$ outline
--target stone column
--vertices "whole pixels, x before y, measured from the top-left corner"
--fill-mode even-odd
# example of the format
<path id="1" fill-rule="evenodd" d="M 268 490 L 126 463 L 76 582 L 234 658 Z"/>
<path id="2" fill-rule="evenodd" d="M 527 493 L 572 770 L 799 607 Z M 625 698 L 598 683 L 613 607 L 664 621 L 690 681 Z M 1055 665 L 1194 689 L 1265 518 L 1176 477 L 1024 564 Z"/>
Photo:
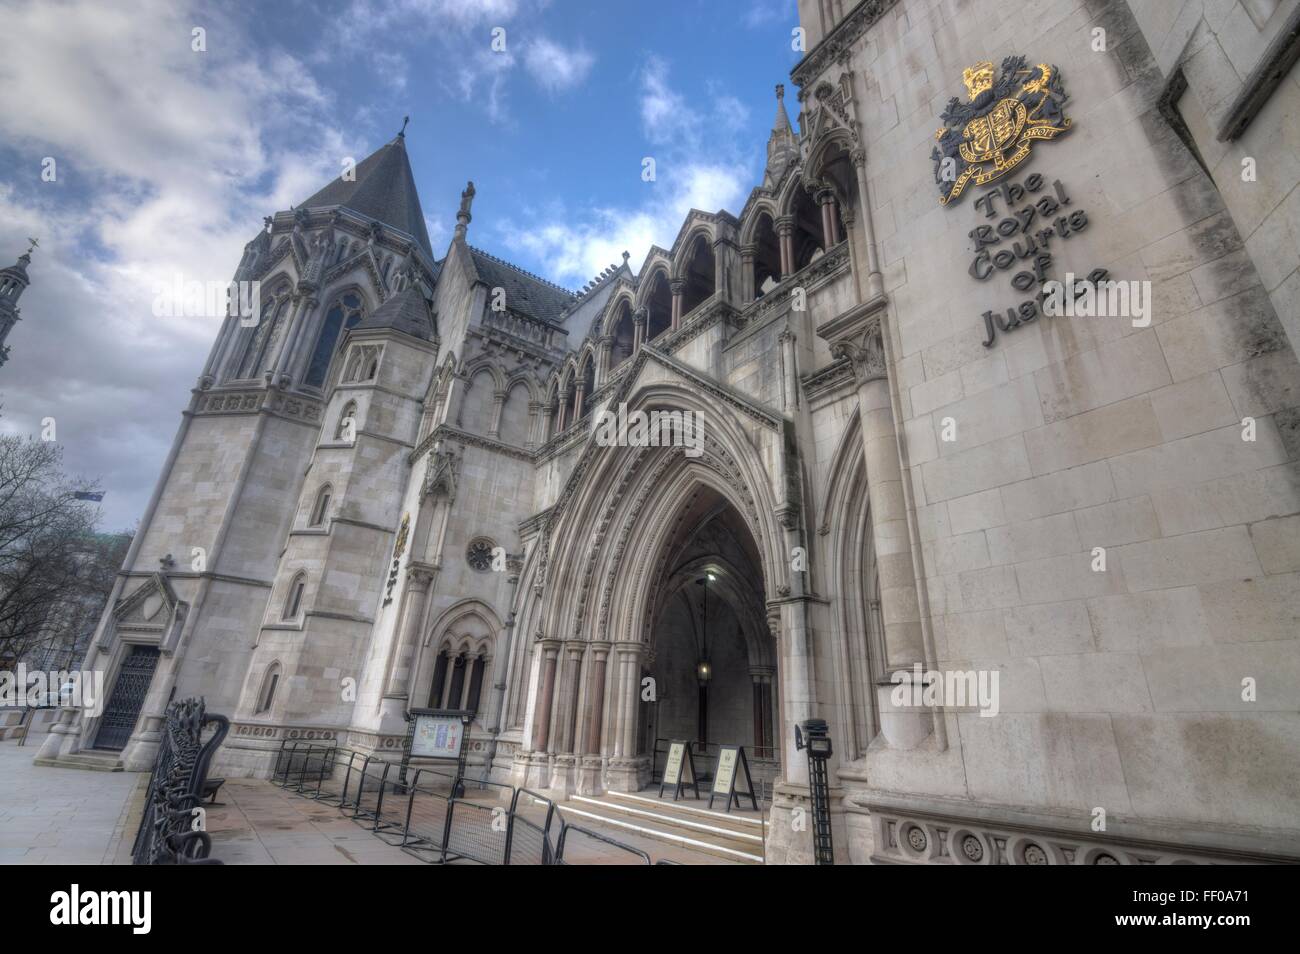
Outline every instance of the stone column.
<path id="1" fill-rule="evenodd" d="M 530 401 L 528 405 L 529 420 L 528 437 L 525 443 L 525 448 L 531 450 L 544 440 L 544 436 L 539 433 L 539 428 L 544 427 L 544 416 L 545 406 L 540 402 Z"/>
<path id="2" fill-rule="evenodd" d="M 913 664 L 927 665 L 910 532 L 899 457 L 899 445 L 890 398 L 881 325 L 879 316 L 868 319 L 864 333 L 832 343 L 832 354 L 852 360 L 857 386 L 865 466 L 870 496 L 871 530 L 880 585 L 881 615 L 885 646 L 885 676 L 901 670 L 909 678 Z M 891 686 L 879 686 L 877 690 L 884 732 L 892 745 L 912 748 L 931 732 L 930 712 L 921 709 L 897 711 L 890 701 Z"/>
<path id="3" fill-rule="evenodd" d="M 793 414 L 798 408 L 798 380 L 796 358 L 796 339 L 794 334 L 787 329 L 782 331 L 778 336 L 783 374 L 783 397 L 782 408 L 784 413 Z"/>
<path id="4" fill-rule="evenodd" d="M 493 406 L 491 414 L 491 424 L 489 429 L 488 436 L 495 439 L 499 436 L 502 412 L 506 396 L 504 391 L 496 390 L 493 395 Z"/>
<path id="5" fill-rule="evenodd" d="M 578 718 L 578 696 L 581 689 L 581 668 L 585 645 L 583 640 L 573 639 L 564 642 L 565 658 L 555 696 L 558 701 L 552 745 L 552 775 L 549 787 L 564 795 L 574 791 L 577 781 L 578 753 L 579 747 L 576 733 Z"/>
<path id="6" fill-rule="evenodd" d="M 575 396 L 573 416 L 573 421 L 576 422 L 582 419 L 584 411 L 585 386 L 585 382 L 580 379 L 575 388 Z"/>
<path id="7" fill-rule="evenodd" d="M 775 224 L 777 234 L 779 242 L 781 277 L 782 280 L 794 271 L 793 235 L 794 219 L 792 215 L 779 216 Z"/>
<path id="8" fill-rule="evenodd" d="M 598 341 L 599 346 L 596 381 L 598 387 L 608 379 L 612 357 L 612 350 L 614 342 L 614 336 L 610 334 L 599 336 Z"/>
<path id="9" fill-rule="evenodd" d="M 836 203 L 835 195 L 831 189 L 826 188 L 818 191 L 816 198 L 821 210 L 823 234 L 826 249 L 839 242 Z"/>
<path id="10" fill-rule="evenodd" d="M 427 593 L 436 571 L 426 565 L 408 565 L 406 572 L 406 582 L 396 636 L 398 643 L 387 677 L 383 695 L 382 710 L 396 709 L 398 715 L 408 707 L 413 673 L 412 668 L 421 625 L 424 616 Z"/>
<path id="11" fill-rule="evenodd" d="M 679 327 L 682 314 L 683 294 L 686 283 L 683 279 L 676 279 L 669 283 L 672 296 L 671 329 L 675 331 Z"/>
<path id="12" fill-rule="evenodd" d="M 584 794 L 599 794 L 603 789 L 601 778 L 603 762 L 601 740 L 605 694 L 606 664 L 611 645 L 608 641 L 595 641 L 590 644 L 590 661 L 586 683 L 586 719 L 584 729 L 586 739 L 582 748 L 584 752 L 579 769 L 578 790 Z"/>
<path id="13" fill-rule="evenodd" d="M 641 781 L 641 763 L 645 760 L 638 758 L 636 750 L 636 738 L 640 700 L 640 661 L 643 647 L 639 642 L 618 641 L 611 644 L 618 656 L 617 665 L 616 693 L 611 705 L 611 715 L 614 723 L 610 735 L 612 753 L 606 772 L 609 787 L 622 791 L 637 791 Z"/>
<path id="14" fill-rule="evenodd" d="M 855 170 L 858 189 L 858 202 L 865 246 L 865 262 L 868 282 L 866 291 L 869 299 L 883 295 L 883 277 L 880 270 L 873 220 L 868 202 L 868 191 L 865 166 L 866 162 L 865 149 L 859 148 L 852 151 L 850 158 Z"/>
<path id="15" fill-rule="evenodd" d="M 549 751 L 551 714 L 556 680 L 557 660 L 562 641 L 548 638 L 541 640 L 539 644 L 543 655 L 534 716 L 532 747 L 538 753 Z"/>
<path id="16" fill-rule="evenodd" d="M 648 320 L 648 310 L 644 305 L 636 310 L 633 317 L 634 327 L 634 335 L 633 354 L 639 349 L 645 340 Z"/>
<path id="17" fill-rule="evenodd" d="M 553 433 L 558 434 L 564 430 L 568 422 L 567 417 L 568 406 L 570 394 L 570 390 L 566 387 L 561 389 L 558 396 L 558 408 L 555 428 Z"/>
<path id="18" fill-rule="evenodd" d="M 757 294 L 755 268 L 755 260 L 757 252 L 757 244 L 748 244 L 741 247 L 741 284 L 742 304 L 746 305 L 755 300 Z"/>

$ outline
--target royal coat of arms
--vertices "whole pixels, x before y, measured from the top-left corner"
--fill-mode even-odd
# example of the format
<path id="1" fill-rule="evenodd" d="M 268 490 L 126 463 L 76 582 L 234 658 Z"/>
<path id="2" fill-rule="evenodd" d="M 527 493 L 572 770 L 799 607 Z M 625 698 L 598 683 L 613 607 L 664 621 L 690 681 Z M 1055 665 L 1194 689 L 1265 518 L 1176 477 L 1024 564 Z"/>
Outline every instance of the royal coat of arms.
<path id="1" fill-rule="evenodd" d="M 963 70 L 963 80 L 968 92 L 968 102 L 952 97 L 941 117 L 945 125 L 934 134 L 937 144 L 931 154 L 940 191 L 939 203 L 945 205 L 958 199 L 968 184 L 982 185 L 997 179 L 1027 159 L 1034 140 L 1049 140 L 1071 129 L 1071 120 L 1065 117 L 1062 107 L 1067 100 L 1057 67 L 1043 64 L 1028 67 L 1024 55 L 1004 58 L 998 74 L 990 61 L 982 62 Z"/>

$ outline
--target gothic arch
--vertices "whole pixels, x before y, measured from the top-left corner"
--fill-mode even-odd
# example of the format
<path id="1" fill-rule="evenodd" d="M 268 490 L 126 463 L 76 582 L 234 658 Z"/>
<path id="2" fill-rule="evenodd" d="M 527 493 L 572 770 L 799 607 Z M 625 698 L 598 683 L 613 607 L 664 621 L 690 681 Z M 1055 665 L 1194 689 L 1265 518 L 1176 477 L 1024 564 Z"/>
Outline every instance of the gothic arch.
<path id="1" fill-rule="evenodd" d="M 634 601 L 619 611 L 626 599 L 611 598 L 610 612 L 592 613 L 586 604 L 595 597 L 594 581 L 629 579 L 621 570 L 625 552 L 634 538 L 639 554 L 649 553 L 662 526 L 642 513 L 670 514 L 681 499 L 670 497 L 685 473 L 691 482 L 704 482 L 728 499 L 746 519 L 760 551 L 766 588 L 773 597 L 777 585 L 788 585 L 787 562 L 780 551 L 784 537 L 775 515 L 776 504 L 767 467 L 734 414 L 719 403 L 676 384 L 660 384 L 642 389 L 628 400 L 629 410 L 670 409 L 689 410 L 702 414 L 707 422 L 703 456 L 687 459 L 683 447 L 609 447 L 594 455 L 594 433 L 584 454 L 595 463 L 584 473 L 570 476 L 576 483 L 561 494 L 552 518 L 547 564 L 555 576 L 545 580 L 549 598 L 544 617 L 544 631 L 569 638 L 606 638 L 597 633 L 613 620 L 611 638 L 633 638 L 626 632 L 638 610 L 646 609 L 644 601 Z M 624 596 L 638 584 L 617 587 Z"/>
<path id="2" fill-rule="evenodd" d="M 774 223 L 780 214 L 777 203 L 774 197 L 765 196 L 756 200 L 750 207 L 741 228 L 740 241 L 741 246 L 753 244 L 757 241 L 756 236 L 759 221 L 765 213 Z"/>
<path id="3" fill-rule="evenodd" d="M 491 661 L 500 650 L 497 641 L 502 629 L 500 619 L 492 608 L 480 600 L 466 597 L 444 611 L 427 630 L 424 639 L 420 642 L 413 670 L 415 674 L 412 697 L 422 704 L 429 696 L 434 680 L 438 655 L 445 651 L 451 659 L 464 652 L 471 658 L 484 655 L 486 660 Z"/>

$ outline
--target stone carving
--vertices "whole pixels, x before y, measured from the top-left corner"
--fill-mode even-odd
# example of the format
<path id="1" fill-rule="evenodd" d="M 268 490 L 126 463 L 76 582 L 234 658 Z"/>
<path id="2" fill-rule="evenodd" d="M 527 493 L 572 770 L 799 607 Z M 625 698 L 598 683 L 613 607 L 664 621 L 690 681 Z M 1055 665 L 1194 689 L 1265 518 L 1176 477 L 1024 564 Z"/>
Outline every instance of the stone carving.
<path id="1" fill-rule="evenodd" d="M 876 317 L 869 320 L 863 333 L 855 338 L 847 338 L 833 343 L 831 347 L 832 354 L 838 359 L 848 359 L 851 363 L 855 379 L 859 385 L 886 377 L 886 364 L 880 319 Z"/>

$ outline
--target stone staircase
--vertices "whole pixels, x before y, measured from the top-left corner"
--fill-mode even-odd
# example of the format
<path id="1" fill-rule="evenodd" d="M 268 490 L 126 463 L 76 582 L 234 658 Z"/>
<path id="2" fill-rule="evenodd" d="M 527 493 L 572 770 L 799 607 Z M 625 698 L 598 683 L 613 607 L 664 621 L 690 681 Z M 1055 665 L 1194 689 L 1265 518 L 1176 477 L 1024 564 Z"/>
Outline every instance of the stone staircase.
<path id="1" fill-rule="evenodd" d="M 712 855 L 738 864 L 763 864 L 763 841 L 767 826 L 761 814 L 733 808 L 732 813 L 707 808 L 708 800 L 657 798 L 657 788 L 636 794 L 609 792 L 597 797 L 573 796 L 560 805 L 561 814 L 575 824 L 594 829 L 617 839 L 633 835 L 673 845 L 686 851 Z"/>

